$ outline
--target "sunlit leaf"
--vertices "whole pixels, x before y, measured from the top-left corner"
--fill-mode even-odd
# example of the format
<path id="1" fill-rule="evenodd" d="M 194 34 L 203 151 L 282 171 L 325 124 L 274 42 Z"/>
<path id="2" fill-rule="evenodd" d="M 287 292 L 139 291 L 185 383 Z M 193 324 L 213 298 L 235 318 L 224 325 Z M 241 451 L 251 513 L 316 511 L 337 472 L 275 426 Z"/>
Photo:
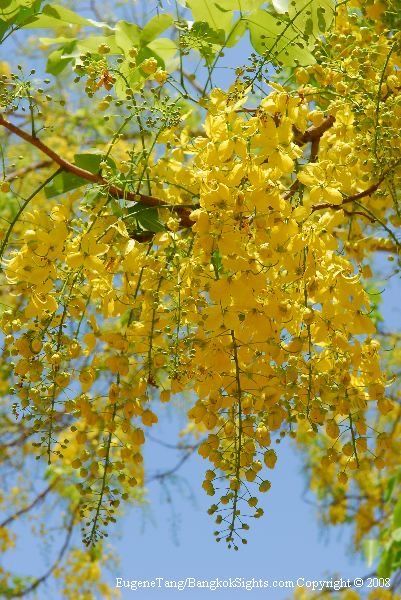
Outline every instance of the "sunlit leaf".
<path id="1" fill-rule="evenodd" d="M 150 20 L 144 27 L 140 34 L 140 40 L 141 44 L 147 44 L 155 39 L 160 34 L 170 27 L 173 23 L 173 19 L 172 15 L 164 13 L 157 15 Z"/>
<path id="2" fill-rule="evenodd" d="M 202 3 L 197 0 L 187 0 L 187 5 L 191 10 L 195 21 L 200 21 L 208 23 L 210 27 L 217 30 L 222 28 L 227 34 L 232 27 L 233 17 L 232 11 L 223 12 L 217 5 L 220 3 L 210 0 L 202 0 Z"/>
<path id="3" fill-rule="evenodd" d="M 174 60 L 177 54 L 177 47 L 176 43 L 172 40 L 168 38 L 157 38 L 148 44 L 147 48 L 151 50 L 151 52 L 162 59 L 164 66 L 168 71 L 172 71 L 176 67 L 176 63 Z"/>
<path id="4" fill-rule="evenodd" d="M 372 566 L 378 554 L 380 546 L 378 540 L 374 539 L 369 539 L 364 541 L 363 546 L 363 550 L 368 567 Z"/>
<path id="5" fill-rule="evenodd" d="M 125 55 L 127 56 L 130 50 L 134 47 L 139 45 L 140 41 L 140 28 L 135 24 L 129 23 L 125 21 L 120 21 L 116 24 L 115 31 L 115 40 L 117 45 L 123 50 Z"/>
<path id="6" fill-rule="evenodd" d="M 270 61 L 286 66 L 305 65 L 311 64 L 315 62 L 314 57 L 308 49 L 304 41 L 297 31 L 285 22 L 280 20 L 275 16 L 264 10 L 259 10 L 252 14 L 247 20 L 247 25 L 250 32 L 251 42 L 255 50 L 261 54 L 266 54 Z"/>
<path id="7" fill-rule="evenodd" d="M 32 29 L 39 28 L 48 28 L 57 29 L 61 27 L 71 26 L 73 25 L 86 26 L 105 27 L 105 24 L 88 19 L 65 7 L 57 5 L 48 4 L 43 9 L 41 13 L 31 18 L 24 26 L 24 28 Z"/>

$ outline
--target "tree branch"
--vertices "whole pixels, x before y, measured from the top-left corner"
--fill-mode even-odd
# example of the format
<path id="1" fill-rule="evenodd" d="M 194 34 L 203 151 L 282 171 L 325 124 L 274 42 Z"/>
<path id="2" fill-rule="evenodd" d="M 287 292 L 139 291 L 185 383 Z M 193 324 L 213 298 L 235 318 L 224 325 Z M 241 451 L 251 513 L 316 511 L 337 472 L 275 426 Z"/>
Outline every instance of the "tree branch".
<path id="1" fill-rule="evenodd" d="M 114 185 L 110 185 L 102 175 L 85 170 L 70 162 L 65 159 L 46 145 L 38 138 L 29 134 L 17 126 L 5 119 L 0 114 L 0 125 L 35 147 L 60 166 L 62 170 L 73 174 L 89 182 L 105 186 L 109 195 L 115 198 L 136 202 L 140 202 L 149 207 L 154 207 L 167 208 L 177 213 L 181 219 L 181 223 L 183 227 L 190 227 L 194 223 L 189 219 L 190 210 L 179 205 L 170 205 L 160 199 L 153 196 L 135 192 L 128 191 Z"/>
<path id="2" fill-rule="evenodd" d="M 16 170 L 8 174 L 5 179 L 10 182 L 27 174 L 34 171 L 47 167 L 51 165 L 53 161 L 48 159 L 36 162 Z"/>
<path id="3" fill-rule="evenodd" d="M 76 507 L 71 516 L 66 532 L 66 536 L 63 544 L 55 561 L 47 571 L 40 577 L 35 580 L 32 584 L 25 588 L 19 591 L 12 591 L 12 598 L 22 597 L 29 594 L 34 591 L 37 587 L 49 578 L 49 577 L 58 566 L 61 562 L 69 546 L 74 528 L 74 523 L 77 509 Z"/>
<path id="4" fill-rule="evenodd" d="M 42 502 L 50 491 L 54 488 L 59 478 L 57 478 L 46 488 L 28 505 L 22 508 L 12 515 L 4 520 L 0 525 L 0 529 L 6 527 L 12 522 L 21 516 L 28 512 L 38 504 Z"/>
<path id="5" fill-rule="evenodd" d="M 176 464 L 176 465 L 166 471 L 157 473 L 153 475 L 146 479 L 146 483 L 149 483 L 153 481 L 163 481 L 167 478 L 175 474 L 181 467 L 194 453 L 198 448 L 202 442 L 200 442 L 193 445 L 185 446 L 186 452 L 184 453 Z"/>
<path id="6" fill-rule="evenodd" d="M 356 201 L 365 197 L 370 196 L 377 191 L 381 184 L 384 180 L 387 174 L 386 171 L 376 183 L 372 185 L 367 189 L 355 194 L 349 196 L 344 199 L 341 204 L 333 204 L 327 203 L 315 205 L 312 209 L 312 212 L 323 209 L 330 208 L 338 210 L 342 209 L 343 205 L 351 202 Z"/>
<path id="7" fill-rule="evenodd" d="M 306 130 L 303 134 L 298 130 L 294 127 L 295 138 L 294 136 L 294 141 L 297 145 L 301 146 L 309 142 L 314 142 L 320 139 L 327 130 L 331 128 L 335 121 L 335 117 L 333 115 L 329 115 L 319 126 L 313 126 Z"/>

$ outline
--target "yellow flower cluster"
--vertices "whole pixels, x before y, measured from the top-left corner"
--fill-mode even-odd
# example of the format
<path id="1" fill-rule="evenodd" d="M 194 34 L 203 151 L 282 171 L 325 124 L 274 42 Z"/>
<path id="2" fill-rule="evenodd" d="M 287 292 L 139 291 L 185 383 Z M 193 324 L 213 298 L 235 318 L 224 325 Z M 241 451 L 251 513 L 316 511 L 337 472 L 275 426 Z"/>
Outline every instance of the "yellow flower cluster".
<path id="1" fill-rule="evenodd" d="M 89 544 L 102 535 L 97 529 L 113 520 L 120 496 L 127 498 L 131 488 L 143 480 L 141 447 L 145 438 L 143 429 L 156 423 L 155 400 L 168 401 L 170 395 L 191 388 L 197 396 L 188 416 L 207 435 L 198 452 L 212 463 L 203 485 L 209 495 L 220 494 L 212 508 L 229 544 L 237 548 L 238 529 L 248 527 L 241 518 L 243 502 L 255 508 L 254 517 L 263 514 L 247 484 L 254 482 L 261 493 L 271 486 L 263 474 L 263 465 L 273 469 L 277 456 L 271 447 L 272 435 L 314 435 L 323 425 L 330 436 L 342 440 L 341 456 L 347 456 L 342 472 L 357 468 L 361 461 L 380 461 L 380 452 L 372 455 L 367 441 L 364 413 L 371 401 L 385 414 L 392 406 L 384 397 L 385 381 L 379 366 L 378 344 L 369 337 L 375 330 L 369 317 L 370 303 L 353 263 L 338 252 L 338 236 L 347 217 L 342 208 L 346 196 L 366 187 L 372 166 L 350 152 L 353 122 L 349 107 L 340 108 L 320 135 L 321 154 L 308 163 L 300 137 L 323 126 L 328 118 L 322 111 L 311 110 L 304 95 L 289 94 L 277 85 L 253 113 L 243 109 L 247 94 L 236 86 L 227 94 L 217 89 L 210 95 L 204 135 L 193 139 L 184 132 L 173 133 L 176 148 L 150 165 L 157 195 L 170 205 L 184 203 L 195 196 L 199 202 L 190 215 L 194 227 L 185 230 L 170 211 L 162 209 L 169 230 L 158 234 L 147 244 L 130 239 L 128 219 L 115 216 L 103 195 L 92 204 L 78 209 L 74 192 L 68 205 L 42 210 L 38 207 L 25 214 L 20 247 L 6 260 L 5 273 L 10 290 L 19 298 L 18 311 L 3 315 L 4 340 L 12 357 L 21 406 L 41 437 L 37 444 L 49 463 L 55 459 L 74 469 L 83 498 L 80 516 L 92 524 L 85 539 Z M 336 463 L 339 454 L 331 451 L 324 460 Z M 73 420 L 66 430 L 65 417 Z M 344 163 L 332 158 L 344 155 Z"/>

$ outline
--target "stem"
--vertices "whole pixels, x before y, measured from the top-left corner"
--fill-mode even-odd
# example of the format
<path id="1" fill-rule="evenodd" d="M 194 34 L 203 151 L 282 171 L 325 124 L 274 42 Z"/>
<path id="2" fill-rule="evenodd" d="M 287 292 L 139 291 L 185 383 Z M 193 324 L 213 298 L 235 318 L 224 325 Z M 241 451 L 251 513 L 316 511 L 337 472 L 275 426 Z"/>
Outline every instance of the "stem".
<path id="1" fill-rule="evenodd" d="M 185 217 L 189 218 L 189 210 L 183 209 L 179 206 L 170 205 L 158 198 L 137 192 L 131 192 L 110 184 L 99 174 L 92 173 L 68 161 L 62 157 L 37 138 L 29 134 L 10 122 L 6 120 L 0 115 L 0 125 L 7 129 L 41 151 L 59 165 L 62 170 L 73 174 L 89 182 L 98 184 L 106 187 L 109 195 L 115 198 L 137 202 L 139 201 L 148 206 L 155 207 L 161 207 L 165 206 L 174 210 Z"/>
<path id="2" fill-rule="evenodd" d="M 111 443 L 112 438 L 113 434 L 110 430 L 107 441 L 105 462 L 103 472 L 101 488 L 98 503 L 96 507 L 96 510 L 90 535 L 88 539 L 87 545 L 94 544 L 96 536 L 96 529 L 99 518 L 102 503 L 105 490 L 108 470 L 109 466 L 109 462 Z M 117 410 L 117 403 L 115 403 L 113 407 L 112 422 L 114 422 Z"/>
<path id="3" fill-rule="evenodd" d="M 235 439 L 235 451 L 236 455 L 235 476 L 238 483 L 240 480 L 240 458 L 242 446 L 242 393 L 240 377 L 240 372 L 238 356 L 238 349 L 234 332 L 234 330 L 230 330 L 234 352 L 234 359 L 236 374 L 235 373 L 238 402 L 238 438 Z M 238 489 L 236 489 L 234 493 L 232 520 L 229 529 L 231 538 L 235 528 L 235 522 L 238 499 Z"/>
<path id="4" fill-rule="evenodd" d="M 49 183 L 54 179 L 54 177 L 60 173 L 62 169 L 58 169 L 41 184 L 24 202 L 19 209 L 12 221 L 6 233 L 2 244 L 0 248 L 0 259 L 1 261 L 6 246 L 9 238 L 17 221 L 24 210 L 31 200 Z"/>
<path id="5" fill-rule="evenodd" d="M 352 443 L 354 451 L 357 466 L 359 469 L 359 460 L 356 445 L 355 434 L 353 428 L 353 423 L 351 413 L 349 413 L 350 430 L 351 430 Z"/>

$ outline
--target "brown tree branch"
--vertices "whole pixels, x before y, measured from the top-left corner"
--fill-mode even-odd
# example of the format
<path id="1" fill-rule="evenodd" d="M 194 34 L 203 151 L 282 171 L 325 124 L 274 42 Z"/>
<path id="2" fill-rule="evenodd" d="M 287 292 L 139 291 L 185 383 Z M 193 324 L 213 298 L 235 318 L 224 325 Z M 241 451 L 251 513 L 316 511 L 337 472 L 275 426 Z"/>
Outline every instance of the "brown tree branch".
<path id="1" fill-rule="evenodd" d="M 0 125 L 35 147 L 57 164 L 66 172 L 68 172 L 89 182 L 104 186 L 110 196 L 117 198 L 135 202 L 140 202 L 149 207 L 163 207 L 172 210 L 180 216 L 182 227 L 191 227 L 194 223 L 189 219 L 190 210 L 179 205 L 170 205 L 160 199 L 150 195 L 128 191 L 114 185 L 110 185 L 104 177 L 100 174 L 92 173 L 73 164 L 62 157 L 56 152 L 51 149 L 38 138 L 29 134 L 17 126 L 5 119 L 0 114 Z"/>
<path id="2" fill-rule="evenodd" d="M 342 210 L 343 205 L 351 202 L 356 201 L 365 197 L 370 196 L 377 191 L 381 184 L 384 180 L 388 172 L 385 172 L 380 178 L 377 183 L 374 184 L 365 190 L 347 197 L 339 204 L 333 204 L 327 203 L 315 205 L 312 209 L 312 212 L 328 208 L 339 210 Z"/>
<path id="3" fill-rule="evenodd" d="M 28 505 L 22 508 L 12 515 L 4 520 L 0 525 L 0 529 L 6 527 L 12 522 L 21 516 L 28 512 L 38 504 L 42 502 L 50 491 L 54 488 L 59 478 L 57 478 L 46 488 Z"/>
<path id="4" fill-rule="evenodd" d="M 318 157 L 320 142 L 322 135 L 335 123 L 335 118 L 333 115 L 329 115 L 319 126 L 313 126 L 308 129 L 302 134 L 295 126 L 293 127 L 294 141 L 299 147 L 311 141 L 311 147 L 309 159 L 310 163 L 317 162 Z M 291 198 L 299 188 L 301 184 L 297 178 L 292 184 L 288 191 L 284 194 L 284 199 L 287 200 Z"/>
<path id="5" fill-rule="evenodd" d="M 335 121 L 335 117 L 333 115 L 329 115 L 319 126 L 313 126 L 306 130 L 303 134 L 298 130 L 294 127 L 295 138 L 294 136 L 294 141 L 297 145 L 301 146 L 309 142 L 314 142 L 320 139 L 327 130 L 331 128 Z"/>

